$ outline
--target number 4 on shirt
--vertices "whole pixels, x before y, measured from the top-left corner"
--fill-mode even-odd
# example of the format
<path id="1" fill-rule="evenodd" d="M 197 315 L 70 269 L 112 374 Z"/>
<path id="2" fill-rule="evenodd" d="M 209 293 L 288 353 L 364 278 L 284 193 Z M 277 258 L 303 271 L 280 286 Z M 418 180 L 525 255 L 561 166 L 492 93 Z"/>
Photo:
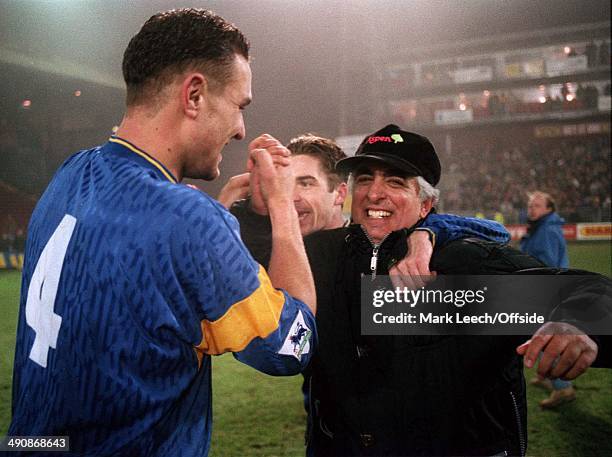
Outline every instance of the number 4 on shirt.
<path id="1" fill-rule="evenodd" d="M 42 367 L 47 368 L 49 348 L 55 349 L 62 321 L 62 317 L 54 313 L 54 306 L 65 255 L 77 221 L 73 216 L 66 214 L 45 246 L 33 272 L 28 290 L 25 313 L 27 323 L 36 333 L 33 346 L 30 353 L 29 358 Z"/>

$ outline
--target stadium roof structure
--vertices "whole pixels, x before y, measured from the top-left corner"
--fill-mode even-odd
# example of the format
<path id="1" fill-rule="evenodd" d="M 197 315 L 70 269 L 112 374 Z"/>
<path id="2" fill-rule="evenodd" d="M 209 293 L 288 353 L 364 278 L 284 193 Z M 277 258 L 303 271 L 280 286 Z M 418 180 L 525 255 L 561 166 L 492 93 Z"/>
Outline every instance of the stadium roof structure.
<path id="1" fill-rule="evenodd" d="M 408 47 L 393 51 L 395 60 L 406 58 L 416 58 L 420 60 L 435 58 L 455 57 L 459 54 L 474 56 L 480 53 L 487 55 L 493 51 L 513 50 L 521 47 L 526 48 L 533 47 L 535 42 L 539 46 L 554 45 L 562 41 L 572 42 L 606 38 L 610 37 L 611 27 L 611 21 L 601 21 L 591 23 L 575 24 L 567 26 L 524 31 L 520 31 L 456 41 L 449 41 L 417 47 Z"/>

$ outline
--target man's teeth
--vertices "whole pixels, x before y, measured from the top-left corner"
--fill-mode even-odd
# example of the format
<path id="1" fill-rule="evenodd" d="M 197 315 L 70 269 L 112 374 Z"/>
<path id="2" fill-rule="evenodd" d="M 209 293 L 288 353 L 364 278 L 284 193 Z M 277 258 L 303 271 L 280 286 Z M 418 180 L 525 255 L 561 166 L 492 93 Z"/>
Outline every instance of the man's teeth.
<path id="1" fill-rule="evenodd" d="M 381 218 L 390 216 L 391 214 L 390 212 L 379 210 L 368 210 L 368 217 L 377 218 Z"/>

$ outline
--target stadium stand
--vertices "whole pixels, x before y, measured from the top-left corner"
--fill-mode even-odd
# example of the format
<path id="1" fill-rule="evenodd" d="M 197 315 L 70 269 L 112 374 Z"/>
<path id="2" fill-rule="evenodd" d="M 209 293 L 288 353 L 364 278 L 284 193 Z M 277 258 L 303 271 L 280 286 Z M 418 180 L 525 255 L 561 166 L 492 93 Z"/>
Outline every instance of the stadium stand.
<path id="1" fill-rule="evenodd" d="M 0 269 L 9 268 L 20 269 L 23 263 L 23 255 L 25 247 L 25 241 L 27 226 L 31 214 L 35 205 L 36 201 L 34 197 L 24 194 L 12 186 L 0 180 L 0 208 L 2 208 L 0 215 Z"/>
<path id="2" fill-rule="evenodd" d="M 511 34 L 421 48 L 394 49 L 394 57 L 382 72 L 383 87 L 379 103 L 380 125 L 390 120 L 407 129 L 423 133 L 433 140 L 440 155 L 444 171 L 440 210 L 472 216 L 477 214 L 509 224 L 525 223 L 526 193 L 535 189 L 541 189 L 556 196 L 559 212 L 568 222 L 598 223 L 611 221 L 610 183 L 610 91 L 610 22 L 602 22 Z"/>
<path id="3" fill-rule="evenodd" d="M 69 155 L 86 146 L 103 142 L 116 124 L 123 105 L 123 92 L 114 87 L 104 86 L 91 81 L 31 68 L 26 69 L 14 63 L 0 62 L 0 69 L 4 77 L 0 102 L 0 268 L 20 268 L 28 221 L 38 198 L 57 169 Z"/>
<path id="4" fill-rule="evenodd" d="M 526 193 L 535 189 L 542 189 L 558 197 L 559 211 L 568 222 L 593 222 L 610 221 L 610 137 L 605 135 L 587 139 L 547 141 L 539 142 L 532 140 L 523 144 L 503 145 L 494 139 L 483 145 L 472 144 L 467 147 L 453 147 L 453 153 L 442 154 L 442 162 L 448 178 L 441 183 L 445 212 L 471 213 L 477 209 L 492 219 L 495 212 L 501 212 L 507 222 L 525 222 L 525 207 Z"/>

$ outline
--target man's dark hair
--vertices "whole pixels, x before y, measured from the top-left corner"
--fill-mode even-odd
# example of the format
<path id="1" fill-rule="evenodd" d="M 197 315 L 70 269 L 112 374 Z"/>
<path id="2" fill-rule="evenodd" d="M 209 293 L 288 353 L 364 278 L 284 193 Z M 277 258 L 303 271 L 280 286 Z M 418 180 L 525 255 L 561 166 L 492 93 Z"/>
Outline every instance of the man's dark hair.
<path id="1" fill-rule="evenodd" d="M 127 88 L 127 106 L 139 104 L 156 95 L 171 81 L 174 76 L 192 68 L 202 71 L 209 79 L 214 88 L 223 86 L 231 76 L 235 55 L 240 55 L 249 60 L 249 43 L 240 30 L 216 14 L 203 9 L 185 8 L 158 13 L 145 22 L 141 29 L 130 41 L 124 53 L 122 69 Z"/>
<path id="2" fill-rule="evenodd" d="M 327 177 L 329 192 L 333 191 L 337 185 L 347 180 L 347 173 L 338 173 L 335 169 L 336 162 L 346 157 L 346 155 L 336 142 L 330 139 L 307 133 L 291 139 L 287 146 L 292 155 L 307 155 L 318 159 L 321 166 Z"/>

